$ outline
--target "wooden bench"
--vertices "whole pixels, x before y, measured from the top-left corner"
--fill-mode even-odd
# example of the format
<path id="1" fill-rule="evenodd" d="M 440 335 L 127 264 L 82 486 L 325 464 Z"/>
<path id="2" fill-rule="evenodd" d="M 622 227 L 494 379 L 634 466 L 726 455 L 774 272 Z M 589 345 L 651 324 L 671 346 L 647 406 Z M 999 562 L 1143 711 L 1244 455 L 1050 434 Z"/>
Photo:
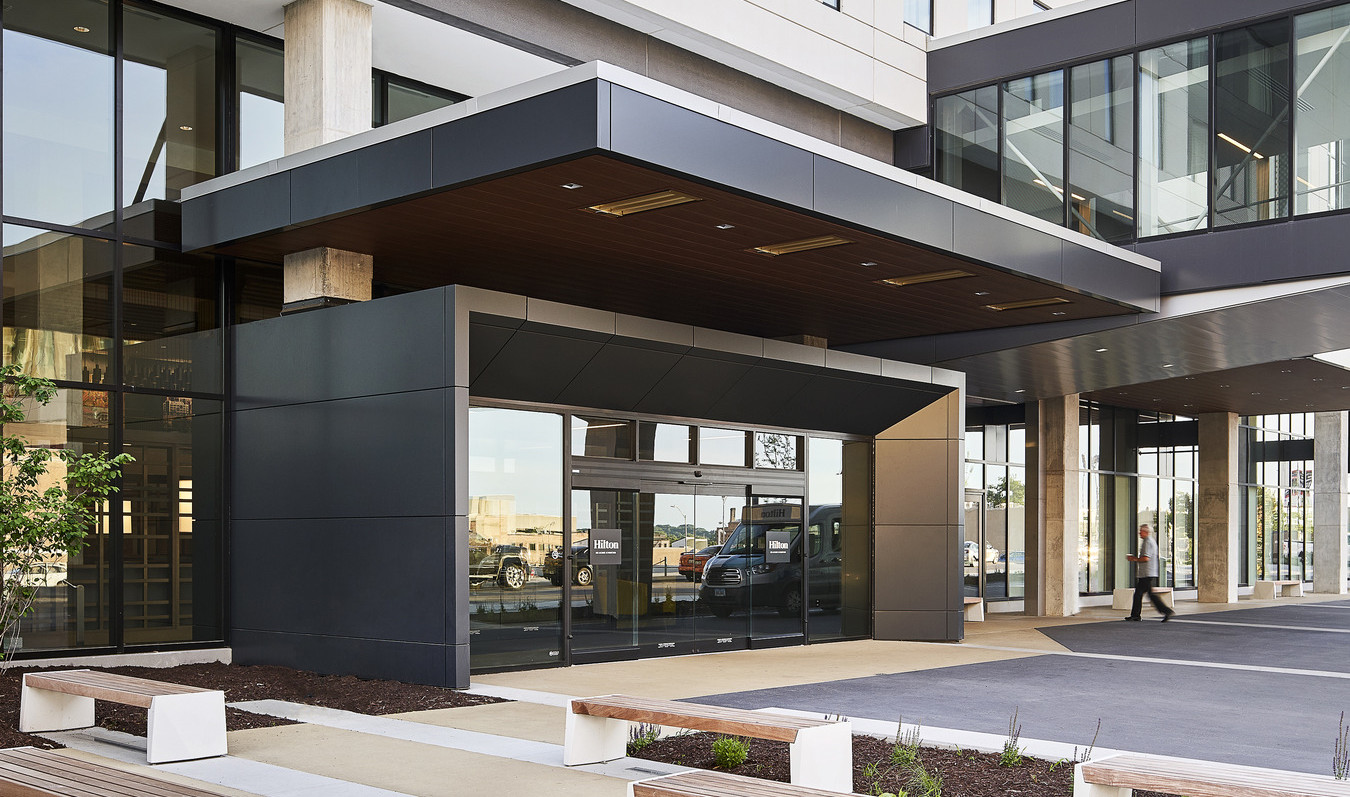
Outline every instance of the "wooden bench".
<path id="1" fill-rule="evenodd" d="M 1075 765 L 1074 797 L 1128 797 L 1134 789 L 1148 790 L 1171 794 L 1183 794 L 1192 797 L 1350 797 L 1350 781 L 1341 781 L 1327 776 L 1211 762 L 1171 759 L 1139 754 L 1127 753 Z"/>
<path id="2" fill-rule="evenodd" d="M 566 717 L 564 765 L 573 766 L 613 760 L 625 756 L 630 721 L 729 735 L 789 742 L 791 782 L 796 785 L 838 792 L 852 791 L 852 725 L 847 721 L 795 717 L 738 709 L 618 695 L 572 700 Z"/>
<path id="3" fill-rule="evenodd" d="M 1300 597 L 1304 595 L 1303 582 L 1298 580 L 1258 580 L 1253 585 L 1253 598 L 1259 600 L 1273 600 L 1277 597 Z"/>
<path id="4" fill-rule="evenodd" d="M 147 760 L 153 764 L 226 755 L 224 692 L 88 670 L 71 670 L 25 674 L 21 691 L 20 730 L 27 733 L 85 728 L 95 725 L 95 699 L 101 699 L 148 709 Z"/>
<path id="5" fill-rule="evenodd" d="M 979 622 L 985 620 L 984 600 L 979 597 L 964 597 L 964 618 L 966 622 Z"/>
<path id="6" fill-rule="evenodd" d="M 627 797 L 766 797 L 770 795 L 786 797 L 841 797 L 840 792 L 800 786 L 708 770 L 697 770 L 632 782 L 628 784 Z M 853 795 L 851 788 L 845 794 Z"/>
<path id="7" fill-rule="evenodd" d="M 186 786 L 85 761 L 81 759 L 31 747 L 0 750 L 0 794 L 21 797 L 38 797 L 45 794 L 60 797 L 221 797 L 218 793 Z"/>
<path id="8" fill-rule="evenodd" d="M 1112 593 L 1112 608 L 1119 610 L 1132 610 L 1134 587 L 1114 589 Z M 1175 609 L 1172 587 L 1155 587 L 1153 591 L 1169 609 Z"/>

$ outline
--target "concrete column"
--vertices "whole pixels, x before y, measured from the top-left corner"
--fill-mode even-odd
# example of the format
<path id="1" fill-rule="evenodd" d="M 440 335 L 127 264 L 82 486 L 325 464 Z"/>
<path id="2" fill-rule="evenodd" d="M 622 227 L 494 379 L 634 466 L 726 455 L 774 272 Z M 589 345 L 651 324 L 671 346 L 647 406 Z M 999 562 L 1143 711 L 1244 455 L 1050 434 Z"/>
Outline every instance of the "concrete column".
<path id="1" fill-rule="evenodd" d="M 1034 467 L 1037 473 L 1036 500 L 1037 573 L 1034 585 L 1030 567 L 1032 555 L 1028 541 L 1028 595 L 1037 592 L 1036 611 L 1039 616 L 1072 616 L 1078 612 L 1080 512 L 1079 423 L 1079 395 L 1071 395 L 1040 401 L 1031 415 L 1036 418 L 1034 432 L 1036 440 L 1028 452 L 1028 472 Z M 1033 433 L 1033 426 L 1028 423 L 1028 437 Z"/>
<path id="2" fill-rule="evenodd" d="M 1316 593 L 1345 594 L 1347 590 L 1348 567 L 1347 522 L 1346 504 L 1347 500 L 1347 412 L 1315 413 L 1314 438 L 1314 491 L 1313 588 Z"/>
<path id="3" fill-rule="evenodd" d="M 285 6 L 284 93 L 285 99 L 284 152 L 290 154 L 370 129 L 372 108 L 372 8 L 359 0 L 298 0 Z"/>
<path id="4" fill-rule="evenodd" d="M 373 257 L 366 255 L 325 247 L 321 247 L 285 255 L 283 267 L 283 314 L 368 300 L 371 298 L 371 285 L 373 270 Z"/>
<path id="5" fill-rule="evenodd" d="M 1238 530 L 1242 496 L 1239 480 L 1238 453 L 1238 416 L 1233 413 L 1203 413 L 1198 418 L 1199 463 L 1197 512 L 1196 573 L 1199 601 L 1203 603 L 1236 603 L 1240 557 Z"/>

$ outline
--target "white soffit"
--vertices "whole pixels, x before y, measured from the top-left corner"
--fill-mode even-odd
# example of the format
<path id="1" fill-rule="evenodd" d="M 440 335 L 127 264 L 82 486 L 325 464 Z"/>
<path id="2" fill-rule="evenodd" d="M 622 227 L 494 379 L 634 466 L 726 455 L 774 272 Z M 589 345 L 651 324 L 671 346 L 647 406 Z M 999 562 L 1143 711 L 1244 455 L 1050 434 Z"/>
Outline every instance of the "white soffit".
<path id="1" fill-rule="evenodd" d="M 373 65 L 377 68 L 425 83 L 472 96 L 485 94 L 563 70 L 564 66 L 541 57 L 385 3 L 373 1 Z M 279 0 L 165 0 L 166 4 L 275 37 L 284 38 L 283 3 Z"/>

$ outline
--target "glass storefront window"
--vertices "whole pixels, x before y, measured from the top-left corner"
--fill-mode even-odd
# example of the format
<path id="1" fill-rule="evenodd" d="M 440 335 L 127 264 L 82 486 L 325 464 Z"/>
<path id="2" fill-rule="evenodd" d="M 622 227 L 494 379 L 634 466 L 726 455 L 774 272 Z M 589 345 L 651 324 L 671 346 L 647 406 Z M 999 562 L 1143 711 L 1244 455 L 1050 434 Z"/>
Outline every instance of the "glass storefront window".
<path id="1" fill-rule="evenodd" d="M 127 245 L 123 247 L 123 363 L 125 384 L 173 391 L 222 392 L 221 357 L 222 340 L 218 307 L 218 275 L 214 258 L 183 255 L 169 250 Z"/>
<path id="2" fill-rule="evenodd" d="M 1061 225 L 1065 219 L 1064 187 L 1064 91 L 1062 70 L 1006 82 L 1003 86 L 1003 114 L 1004 118 L 1002 192 L 1002 201 L 1004 205 Z"/>
<path id="3" fill-rule="evenodd" d="M 558 551 L 555 562 L 563 561 L 563 415 L 472 406 L 469 412 L 469 544 L 466 555 L 470 586 L 470 662 L 473 669 L 559 662 L 561 654 L 561 571 L 556 586 L 545 573 L 545 558 Z M 605 528 L 617 527 L 618 518 L 599 519 Z"/>
<path id="4" fill-rule="evenodd" d="M 1214 185 L 1215 227 L 1288 216 L 1289 210 L 1289 109 L 1288 86 L 1290 24 L 1287 19 L 1218 34 L 1215 39 L 1215 116 L 1212 127 L 1215 158 Z"/>
<path id="5" fill-rule="evenodd" d="M 49 650 L 110 645 L 112 548 L 107 504 L 96 509 L 96 525 L 90 529 L 83 550 L 71 558 L 63 555 L 49 557 L 30 577 L 37 590 L 33 612 L 21 621 L 18 635 L 24 651 Z M 62 390 L 45 406 L 25 400 L 26 420 L 20 424 L 11 424 L 5 431 L 23 438 L 28 446 L 74 450 L 80 453 L 107 452 L 110 444 L 110 393 L 100 391 Z M 54 459 L 49 463 L 47 479 L 50 485 L 59 485 L 65 477 L 64 463 Z"/>
<path id="6" fill-rule="evenodd" d="M 639 459 L 645 461 L 688 463 L 692 462 L 691 449 L 693 434 L 693 428 L 687 425 L 663 423 L 639 422 Z"/>
<path id="7" fill-rule="evenodd" d="M 236 77 L 238 88 L 238 164 L 241 169 L 281 157 L 284 153 L 284 57 L 280 47 L 239 37 L 236 43 Z"/>
<path id="8" fill-rule="evenodd" d="M 1343 46 L 1350 33 L 1350 4 L 1295 17 L 1296 89 L 1295 120 L 1295 214 L 1303 214 L 1339 210 L 1350 206 L 1350 96 L 1341 96 L 1344 87 L 1350 86 L 1350 48 Z"/>
<path id="9" fill-rule="evenodd" d="M 993 0 L 967 0 L 967 29 L 973 29 L 994 24 L 994 13 Z"/>
<path id="10" fill-rule="evenodd" d="M 392 123 L 453 104 L 456 100 L 427 90 L 408 85 L 404 85 L 390 79 L 387 86 L 387 123 Z"/>
<path id="11" fill-rule="evenodd" d="M 701 464 L 746 467 L 747 450 L 746 452 L 747 432 L 741 430 L 705 427 L 699 429 L 699 460 Z"/>
<path id="12" fill-rule="evenodd" d="M 1070 228 L 1102 240 L 1121 241 L 1133 237 L 1134 219 L 1134 69 L 1132 57 L 1124 56 L 1073 67 L 1070 81 L 1071 103 L 1068 130 L 1070 197 L 1069 206 Z"/>
<path id="13" fill-rule="evenodd" d="M 573 456 L 583 456 L 628 459 L 632 459 L 632 422 L 620 419 L 575 415 L 571 419 L 571 451 Z"/>
<path id="14" fill-rule="evenodd" d="M 184 21 L 129 3 L 123 9 L 124 94 L 122 202 L 132 214 L 131 206 L 152 199 L 178 200 L 182 189 L 216 176 L 216 69 L 217 35 L 216 30 Z"/>
<path id="15" fill-rule="evenodd" d="M 936 180 L 981 198 L 1000 201 L 998 91 L 996 87 L 990 86 L 938 99 L 933 110 L 937 151 L 935 167 Z"/>
<path id="16" fill-rule="evenodd" d="M 1208 43 L 1206 39 L 1195 39 L 1141 52 L 1139 65 L 1140 131 L 1138 168 L 1139 202 L 1138 235 L 1147 236 L 1206 229 L 1208 220 L 1208 106 L 1209 102 L 1208 63 Z"/>
<path id="17" fill-rule="evenodd" d="M 798 470 L 801 437 L 793 435 L 777 433 L 756 432 L 754 440 L 754 467 L 759 468 L 787 470 Z"/>
<path id="18" fill-rule="evenodd" d="M 13 0 L 5 5 L 3 17 L 3 204 L 6 215 L 77 227 L 114 229 L 114 65 L 109 4 L 95 0 Z"/>
<path id="19" fill-rule="evenodd" d="M 126 644 L 149 644 L 173 641 L 203 641 L 223 638 L 222 603 L 223 545 L 221 475 L 223 436 L 223 401 L 125 393 L 124 451 L 136 459 L 122 468 L 122 538 L 124 635 Z"/>
<path id="20" fill-rule="evenodd" d="M 3 295 L 3 329 L 4 363 L 20 363 L 28 374 L 51 379 L 100 384 L 112 383 L 112 295 L 115 246 L 109 241 L 4 224 Z"/>

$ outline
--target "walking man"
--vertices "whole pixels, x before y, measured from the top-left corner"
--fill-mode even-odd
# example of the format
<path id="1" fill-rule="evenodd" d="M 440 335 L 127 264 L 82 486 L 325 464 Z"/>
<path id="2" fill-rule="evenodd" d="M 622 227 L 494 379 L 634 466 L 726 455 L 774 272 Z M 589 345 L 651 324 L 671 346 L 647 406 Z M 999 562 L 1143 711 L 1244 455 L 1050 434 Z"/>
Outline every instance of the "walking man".
<path id="1" fill-rule="evenodd" d="M 1131 614 L 1125 619 L 1129 621 L 1141 621 L 1142 598 L 1147 594 L 1155 609 L 1162 615 L 1165 623 L 1174 614 L 1153 591 L 1158 582 L 1158 559 L 1157 544 L 1151 535 L 1151 526 L 1146 523 L 1139 526 L 1138 534 L 1140 541 L 1138 555 L 1126 555 L 1128 560 L 1135 563 L 1136 581 Z"/>

